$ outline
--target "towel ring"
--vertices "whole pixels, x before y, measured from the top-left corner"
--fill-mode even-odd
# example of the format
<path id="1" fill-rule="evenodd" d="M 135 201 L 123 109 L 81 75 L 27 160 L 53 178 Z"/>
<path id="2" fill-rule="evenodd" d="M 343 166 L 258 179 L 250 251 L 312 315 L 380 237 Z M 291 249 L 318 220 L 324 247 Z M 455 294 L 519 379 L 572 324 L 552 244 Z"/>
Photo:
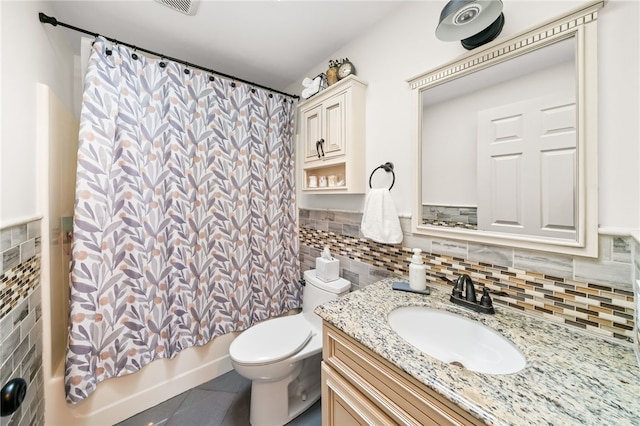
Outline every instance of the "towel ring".
<path id="1" fill-rule="evenodd" d="M 395 181 L 394 165 L 390 162 L 386 162 L 386 163 L 379 166 L 374 169 L 371 174 L 369 180 L 369 187 L 372 188 L 371 181 L 373 175 L 378 169 L 382 169 L 387 172 L 391 172 L 393 177 L 392 183 L 391 184 L 389 188 L 390 191 L 394 185 Z"/>

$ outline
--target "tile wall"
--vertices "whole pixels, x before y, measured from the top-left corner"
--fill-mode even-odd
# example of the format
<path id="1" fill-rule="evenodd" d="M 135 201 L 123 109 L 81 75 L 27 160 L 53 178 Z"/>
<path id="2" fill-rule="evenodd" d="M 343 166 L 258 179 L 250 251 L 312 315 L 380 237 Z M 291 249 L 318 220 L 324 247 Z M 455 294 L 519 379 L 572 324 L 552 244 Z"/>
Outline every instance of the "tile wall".
<path id="1" fill-rule="evenodd" d="M 635 323 L 639 325 L 640 309 L 640 243 L 636 240 L 634 240 L 634 268 L 633 273 L 635 300 L 636 307 L 635 310 Z M 636 355 L 638 361 L 638 365 L 640 365 L 640 327 L 636 327 L 635 333 L 635 343 L 634 347 Z"/>
<path id="2" fill-rule="evenodd" d="M 22 406 L 10 416 L 0 418 L 1 426 L 26 425 L 44 425 L 44 397 L 42 367 L 42 334 L 40 278 L 41 259 L 40 252 L 40 220 L 24 224 L 0 229 L 0 362 L 0 387 L 12 378 L 21 377 L 26 380 L 28 388 Z"/>
<path id="3" fill-rule="evenodd" d="M 422 223 L 432 225 L 454 227 L 469 229 L 477 229 L 477 207 L 438 206 L 434 205 L 422 205 Z"/>
<path id="4" fill-rule="evenodd" d="M 337 211 L 300 209 L 301 266 L 303 270 L 313 268 L 321 249 L 327 244 L 340 261 L 342 277 L 352 282 L 352 289 L 358 289 L 391 275 L 407 276 L 412 247 L 422 248 L 429 281 L 442 284 L 441 275 L 453 280 L 462 273 L 468 273 L 477 284 L 508 292 L 508 297 L 494 296 L 495 306 L 505 306 L 602 336 L 613 338 L 626 342 L 634 342 L 635 312 L 633 278 L 639 272 L 638 243 L 631 237 L 600 236 L 600 258 L 591 259 L 450 240 L 411 235 L 409 219 L 402 219 L 401 224 L 405 236 L 402 245 L 378 244 L 361 236 L 359 226 L 363 214 Z"/>

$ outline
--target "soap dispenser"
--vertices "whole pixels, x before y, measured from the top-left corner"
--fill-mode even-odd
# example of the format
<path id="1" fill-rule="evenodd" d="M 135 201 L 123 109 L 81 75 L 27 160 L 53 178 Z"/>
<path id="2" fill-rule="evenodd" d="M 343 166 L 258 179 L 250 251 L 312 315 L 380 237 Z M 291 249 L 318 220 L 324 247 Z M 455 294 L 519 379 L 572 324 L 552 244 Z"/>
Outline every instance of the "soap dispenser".
<path id="1" fill-rule="evenodd" d="M 411 289 L 419 291 L 422 291 L 426 289 L 426 267 L 423 262 L 421 254 L 422 250 L 418 248 L 413 248 L 413 254 L 411 263 L 409 266 L 409 284 Z"/>

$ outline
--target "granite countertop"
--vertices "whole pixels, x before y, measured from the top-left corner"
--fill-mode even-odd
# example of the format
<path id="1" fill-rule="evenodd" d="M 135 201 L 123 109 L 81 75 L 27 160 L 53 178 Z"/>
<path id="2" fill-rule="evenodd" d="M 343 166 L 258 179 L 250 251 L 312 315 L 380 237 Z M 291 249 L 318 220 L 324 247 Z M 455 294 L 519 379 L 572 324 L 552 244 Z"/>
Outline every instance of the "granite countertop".
<path id="1" fill-rule="evenodd" d="M 507 425 L 640 425 L 640 372 L 632 346 L 595 336 L 496 305 L 496 315 L 479 314 L 449 302 L 450 287 L 430 284 L 431 296 L 391 290 L 394 281 L 407 281 L 396 277 L 386 279 L 316 308 L 316 314 L 409 374 L 488 424 Z M 510 339 L 523 353 L 528 361 L 526 367 L 516 374 L 504 375 L 482 374 L 444 363 L 416 349 L 391 330 L 387 322 L 387 316 L 392 310 L 402 306 L 426 306 L 446 310 L 479 321 Z M 428 327 L 430 324 L 416 324 L 416 327 Z"/>

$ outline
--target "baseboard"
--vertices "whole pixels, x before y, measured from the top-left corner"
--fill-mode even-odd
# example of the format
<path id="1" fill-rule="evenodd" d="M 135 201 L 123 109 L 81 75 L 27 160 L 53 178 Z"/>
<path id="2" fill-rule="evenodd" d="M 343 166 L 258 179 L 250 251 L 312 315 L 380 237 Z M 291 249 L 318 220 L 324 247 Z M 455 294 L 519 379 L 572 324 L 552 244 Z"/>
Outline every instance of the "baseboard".
<path id="1" fill-rule="evenodd" d="M 45 380 L 45 425 L 60 426 L 64 425 L 85 426 L 111 426 L 201 384 L 227 373 L 233 369 L 228 353 L 228 344 L 232 339 L 233 335 L 227 342 L 221 342 L 226 349 L 224 354 L 209 361 L 202 360 L 202 348 L 191 348 L 172 360 L 156 360 L 135 373 L 127 376 L 110 379 L 98 384 L 96 391 L 90 397 L 78 404 L 70 404 L 65 401 L 62 371 L 56 372 L 56 376 Z"/>

